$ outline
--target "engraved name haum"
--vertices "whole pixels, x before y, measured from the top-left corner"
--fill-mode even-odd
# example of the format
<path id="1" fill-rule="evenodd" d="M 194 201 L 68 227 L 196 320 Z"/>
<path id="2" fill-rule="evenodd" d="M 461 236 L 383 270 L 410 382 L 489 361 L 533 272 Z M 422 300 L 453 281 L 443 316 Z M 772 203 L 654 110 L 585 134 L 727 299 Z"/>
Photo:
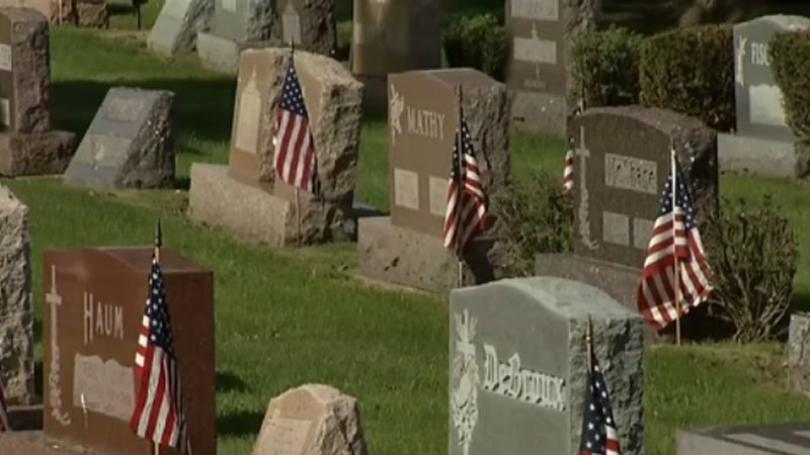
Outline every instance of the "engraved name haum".
<path id="1" fill-rule="evenodd" d="M 84 292 L 83 295 L 84 311 L 83 315 L 84 327 L 84 345 L 86 346 L 93 341 L 95 337 L 104 337 L 124 340 L 123 307 L 101 302 L 100 300 L 96 300 L 92 293 Z"/>
<path id="2" fill-rule="evenodd" d="M 483 389 L 487 391 L 520 401 L 559 411 L 565 411 L 564 392 L 564 379 L 529 370 L 521 367 L 520 358 L 516 352 L 506 363 L 499 363 L 496 350 L 492 345 L 484 344 L 485 359 L 484 368 L 485 372 L 484 377 Z"/>
<path id="3" fill-rule="evenodd" d="M 444 138 L 444 126 L 445 114 L 438 113 L 426 110 L 406 107 L 407 117 L 408 133 L 440 140 Z"/>

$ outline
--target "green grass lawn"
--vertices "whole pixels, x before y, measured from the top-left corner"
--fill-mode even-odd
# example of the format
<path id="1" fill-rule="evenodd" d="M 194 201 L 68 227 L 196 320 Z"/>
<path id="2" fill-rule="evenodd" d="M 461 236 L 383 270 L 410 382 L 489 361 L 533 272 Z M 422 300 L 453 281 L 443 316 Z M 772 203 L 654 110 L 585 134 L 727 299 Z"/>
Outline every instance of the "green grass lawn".
<path id="1" fill-rule="evenodd" d="M 150 56 L 142 44 L 143 33 L 113 31 L 103 32 L 62 28 L 52 31 L 53 116 L 56 127 L 83 134 L 109 86 L 121 85 L 169 89 L 176 93 L 179 187 L 177 191 L 96 192 L 66 187 L 57 179 L 37 178 L 5 181 L 31 209 L 34 302 L 39 335 L 42 298 L 42 253 L 44 249 L 85 246 L 146 244 L 151 240 L 154 220 L 163 217 L 166 246 L 215 271 L 218 431 L 220 455 L 245 454 L 251 450 L 268 400 L 286 389 L 307 382 L 329 383 L 359 398 L 370 451 L 376 454 L 445 454 L 447 447 L 447 344 L 448 334 L 446 296 L 376 289 L 357 281 L 354 244 L 338 244 L 297 250 L 256 248 L 238 243 L 220 231 L 193 226 L 185 217 L 187 174 L 192 161 L 226 162 L 232 114 L 235 80 L 201 69 L 191 56 L 170 60 Z M 742 346 L 726 343 L 650 349 L 646 359 L 646 412 L 647 454 L 674 455 L 674 429 L 708 425 L 808 420 L 810 401 L 787 392 L 781 346 L 775 343 Z M 810 222 L 810 193 L 806 185 L 786 181 L 731 177 L 722 179 L 722 194 L 731 197 L 756 197 L 766 192 L 773 194 L 797 228 L 803 253 L 797 284 L 799 301 L 810 300 L 810 233 L 798 228 Z M 384 208 L 388 205 L 387 137 L 385 120 L 370 114 L 363 126 L 358 199 Z M 564 147 L 563 141 L 518 133 L 512 139 L 514 177 L 521 181 L 536 167 L 560 174 Z M 131 29 L 131 16 L 115 16 L 114 25 Z M 156 12 L 157 3 L 149 3 L 149 11 Z"/>

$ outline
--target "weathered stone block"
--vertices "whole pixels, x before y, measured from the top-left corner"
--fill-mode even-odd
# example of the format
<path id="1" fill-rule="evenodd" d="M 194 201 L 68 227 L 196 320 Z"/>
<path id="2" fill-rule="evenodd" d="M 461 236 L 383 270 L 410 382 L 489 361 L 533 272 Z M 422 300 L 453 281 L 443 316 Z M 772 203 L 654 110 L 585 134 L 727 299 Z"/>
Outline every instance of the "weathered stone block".
<path id="1" fill-rule="evenodd" d="M 53 175 L 62 174 L 68 166 L 76 150 L 76 138 L 73 133 L 58 131 L 51 131 L 46 133 L 22 134 L 0 134 L 0 175 L 9 177 L 35 175 Z"/>
<path id="2" fill-rule="evenodd" d="M 103 0 L 95 1 L 80 0 L 75 3 L 78 24 L 80 27 L 97 28 L 109 28 L 110 15 L 107 3 Z"/>
<path id="3" fill-rule="evenodd" d="M 361 425 L 357 400 L 330 386 L 313 384 L 308 384 L 288 391 L 270 401 L 253 455 L 269 455 L 281 453 L 287 453 L 291 455 L 365 455 L 367 450 Z"/>
<path id="4" fill-rule="evenodd" d="M 307 202 L 303 197 L 300 202 L 301 216 L 296 215 L 295 202 L 278 197 L 258 187 L 245 184 L 230 177 L 225 166 L 194 163 L 191 169 L 191 180 L 189 214 L 193 220 L 215 226 L 223 227 L 244 241 L 278 247 L 327 241 L 344 241 L 356 238 L 356 224 L 352 217 L 351 208 L 343 210 L 339 207 Z"/>
<path id="5" fill-rule="evenodd" d="M 131 188 L 157 188 L 170 187 L 174 184 L 175 163 L 172 113 L 174 96 L 172 92 L 119 87 L 110 89 L 94 118 L 64 176 L 65 180 L 72 183 L 100 187 Z"/>
<path id="6" fill-rule="evenodd" d="M 677 455 L 792 455 L 807 454 L 810 447 L 810 426 L 806 423 L 791 423 L 786 424 L 767 426 L 711 427 L 685 431 L 679 430 L 676 434 L 676 445 Z"/>
<path id="7" fill-rule="evenodd" d="M 603 372 L 623 454 L 644 454 L 643 402 L 644 388 L 642 319 L 596 288 L 568 280 L 542 277 L 538 278 L 504 280 L 482 286 L 453 290 L 450 297 L 450 337 L 449 344 L 450 372 L 449 453 L 471 455 L 502 453 L 574 454 L 579 448 L 588 375 L 588 362 L 586 336 L 588 324 L 592 320 L 594 352 Z"/>
<path id="8" fill-rule="evenodd" d="M 6 127 L 5 131 L 20 133 L 41 133 L 50 130 L 49 98 L 50 84 L 48 19 L 39 12 L 28 8 L 0 8 L 0 49 L 4 55 L 0 62 L 0 122 Z"/>
<path id="9" fill-rule="evenodd" d="M 334 56 L 337 46 L 337 39 L 335 15 L 335 0 L 286 0 L 278 2 L 278 15 L 281 19 L 281 42 L 287 44 L 293 42 L 296 47 L 309 52 L 330 56 Z"/>
<path id="10" fill-rule="evenodd" d="M 718 155 L 720 170 L 724 172 L 728 172 L 769 177 L 776 177 L 799 178 L 805 176 L 810 170 L 810 148 L 798 142 L 793 142 L 733 134 L 718 133 Z"/>
<path id="11" fill-rule="evenodd" d="M 380 281 L 436 292 L 445 292 L 458 286 L 458 262 L 456 256 L 444 247 L 442 238 L 392 224 L 390 217 L 370 217 L 358 219 L 358 242 L 357 246 L 361 275 Z M 465 254 L 464 282 L 469 284 L 489 282 L 493 279 L 493 269 L 487 253 L 492 250 L 493 242 L 490 238 L 479 237 L 471 241 Z"/>
<path id="12" fill-rule="evenodd" d="M 214 11 L 214 0 L 168 0 L 164 5 L 149 35 L 147 42 L 150 49 L 162 55 L 171 56 L 181 52 L 192 52 L 196 47 L 197 33 L 205 30 L 209 23 Z"/>
<path id="13" fill-rule="evenodd" d="M 7 400 L 12 404 L 29 404 L 33 402 L 34 388 L 33 318 L 31 302 L 30 235 L 28 217 L 29 210 L 8 188 L 0 186 L 0 265 L 0 316 L 0 361 Z"/>
<path id="14" fill-rule="evenodd" d="M 795 388 L 807 394 L 810 394 L 810 313 L 798 312 L 792 314 L 790 318 L 789 335 L 787 346 L 787 351 L 788 365 L 790 370 L 791 382 Z"/>

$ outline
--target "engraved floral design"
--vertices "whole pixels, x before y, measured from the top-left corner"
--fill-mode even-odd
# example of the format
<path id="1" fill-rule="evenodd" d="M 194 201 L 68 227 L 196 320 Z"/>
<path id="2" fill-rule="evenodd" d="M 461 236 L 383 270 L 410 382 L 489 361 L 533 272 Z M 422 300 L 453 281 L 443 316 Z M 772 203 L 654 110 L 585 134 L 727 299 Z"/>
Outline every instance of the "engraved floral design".
<path id="1" fill-rule="evenodd" d="M 458 336 L 456 354 L 453 363 L 452 377 L 451 410 L 454 425 L 458 435 L 458 442 L 462 449 L 464 455 L 468 455 L 473 432 L 478 419 L 477 392 L 480 382 L 476 360 L 476 349 L 472 341 L 475 335 L 477 320 L 469 316 L 469 312 L 465 309 L 462 315 L 454 314 L 456 332 Z"/>
<path id="2" fill-rule="evenodd" d="M 393 146 L 395 144 L 396 136 L 402 133 L 401 120 L 401 115 L 405 108 L 404 98 L 396 90 L 393 84 L 391 86 L 390 115 L 390 119 L 391 141 Z"/>

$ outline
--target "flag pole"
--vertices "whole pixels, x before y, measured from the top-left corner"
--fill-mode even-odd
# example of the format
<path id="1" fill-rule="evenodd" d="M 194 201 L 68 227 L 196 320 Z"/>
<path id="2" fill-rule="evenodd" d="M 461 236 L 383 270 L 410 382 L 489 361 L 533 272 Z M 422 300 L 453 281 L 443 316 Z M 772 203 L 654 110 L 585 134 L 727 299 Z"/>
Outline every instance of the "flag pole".
<path id="1" fill-rule="evenodd" d="M 681 347 L 681 302 L 679 265 L 677 247 L 677 236 L 676 221 L 675 217 L 678 187 L 677 176 L 677 165 L 675 147 L 672 139 L 670 139 L 671 158 L 672 206 L 672 224 L 673 252 L 674 296 L 676 311 L 676 345 Z"/>
<path id="2" fill-rule="evenodd" d="M 456 207 L 456 219 L 454 236 L 456 243 L 456 249 L 458 281 L 458 288 L 463 287 L 464 281 L 463 273 L 462 248 L 459 233 L 461 218 L 461 208 L 463 193 L 463 183 L 462 174 L 464 167 L 462 131 L 463 112 L 462 101 L 462 87 L 459 83 L 456 88 L 457 92 L 459 117 L 458 120 L 458 133 L 456 136 L 456 155 L 458 158 L 455 163 L 457 166 L 456 173 L 457 184 Z"/>
<path id="3" fill-rule="evenodd" d="M 303 245 L 302 232 L 302 221 L 301 212 L 300 193 L 300 189 L 298 185 L 294 185 L 295 210 L 296 214 L 297 238 L 297 244 L 299 247 Z M 294 53 L 295 51 L 294 42 L 292 39 L 289 41 L 290 51 L 290 64 L 294 66 Z"/>
<path id="4" fill-rule="evenodd" d="M 593 365 L 592 366 L 593 352 L 593 334 L 592 321 L 589 313 L 587 321 L 586 336 L 586 342 L 587 358 L 587 362 L 588 374 L 590 375 Z"/>
<path id="5" fill-rule="evenodd" d="M 160 249 L 162 245 L 162 227 L 160 218 L 158 218 L 155 230 L 154 247 L 154 253 L 155 261 L 159 263 L 160 261 Z M 160 448 L 158 442 L 153 442 L 154 450 L 154 455 L 160 455 Z"/>

